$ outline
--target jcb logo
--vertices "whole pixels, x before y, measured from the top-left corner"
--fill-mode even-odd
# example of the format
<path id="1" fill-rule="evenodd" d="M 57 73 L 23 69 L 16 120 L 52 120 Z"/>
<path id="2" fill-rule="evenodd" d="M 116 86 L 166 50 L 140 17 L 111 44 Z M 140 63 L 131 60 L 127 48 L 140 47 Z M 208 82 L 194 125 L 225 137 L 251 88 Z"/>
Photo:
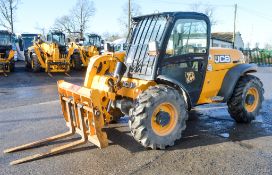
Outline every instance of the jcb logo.
<path id="1" fill-rule="evenodd" d="M 195 79 L 195 75 L 194 72 L 185 72 L 186 83 L 188 84 L 192 83 Z"/>
<path id="2" fill-rule="evenodd" d="M 214 59 L 215 63 L 230 63 L 231 61 L 231 57 L 228 55 L 215 55 Z"/>

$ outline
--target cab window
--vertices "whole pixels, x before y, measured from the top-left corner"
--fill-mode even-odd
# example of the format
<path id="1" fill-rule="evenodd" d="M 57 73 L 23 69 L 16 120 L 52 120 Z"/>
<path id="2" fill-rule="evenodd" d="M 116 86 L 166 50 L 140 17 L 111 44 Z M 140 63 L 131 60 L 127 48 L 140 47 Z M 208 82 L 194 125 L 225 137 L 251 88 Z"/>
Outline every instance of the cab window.
<path id="1" fill-rule="evenodd" d="M 172 30 L 171 35 L 168 41 L 165 57 L 171 57 L 188 54 L 202 53 L 206 53 L 207 51 L 207 26 L 206 22 L 202 20 L 192 19 L 180 19 L 178 20 L 177 20 Z"/>

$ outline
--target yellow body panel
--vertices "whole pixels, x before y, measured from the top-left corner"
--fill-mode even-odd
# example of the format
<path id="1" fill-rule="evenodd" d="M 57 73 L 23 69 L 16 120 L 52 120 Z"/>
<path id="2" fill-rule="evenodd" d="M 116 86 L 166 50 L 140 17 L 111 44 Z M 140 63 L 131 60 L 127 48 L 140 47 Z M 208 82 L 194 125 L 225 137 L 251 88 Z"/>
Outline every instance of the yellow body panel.
<path id="1" fill-rule="evenodd" d="M 73 52 L 76 48 L 77 49 L 79 50 L 80 58 L 84 67 L 87 67 L 90 61 L 91 57 L 98 55 L 99 55 L 99 51 L 98 51 L 97 47 L 93 46 L 81 46 L 75 43 L 76 42 L 72 42 L 68 45 L 69 47 L 69 48 L 73 50 Z"/>
<path id="2" fill-rule="evenodd" d="M 113 54 L 113 56 L 117 58 L 119 61 L 124 62 L 125 56 L 126 56 L 126 52 L 124 51 L 122 52 L 114 52 L 114 55 L 112 52 L 106 52 L 102 55 L 112 55 Z"/>
<path id="3" fill-rule="evenodd" d="M 0 65 L 1 65 L 9 64 L 14 58 L 15 52 L 14 50 L 10 50 L 9 53 L 9 55 L 6 59 L 4 56 L 5 54 L 0 53 Z M 1 66 L 0 68 L 0 72 L 10 72 L 10 66 L 6 67 L 8 68 L 6 70 L 4 65 L 4 67 Z"/>
<path id="4" fill-rule="evenodd" d="M 43 69 L 45 69 L 45 72 L 68 72 L 70 69 L 70 58 L 73 53 L 73 49 L 69 49 L 67 54 L 61 54 L 59 50 L 58 44 L 54 43 L 48 43 L 44 42 L 40 43 L 39 41 L 35 43 L 34 44 L 30 49 L 34 50 L 35 54 L 36 54 L 40 64 Z M 61 64 L 65 64 L 66 66 L 61 65 L 57 65 L 58 63 Z"/>
<path id="5" fill-rule="evenodd" d="M 242 53 L 243 52 L 238 51 L 238 50 L 222 48 L 210 48 L 210 53 L 206 75 L 204 82 L 204 83 L 200 97 L 197 103 L 198 104 L 213 103 L 214 101 L 212 98 L 217 96 L 218 92 L 219 92 L 226 74 L 229 70 L 239 64 L 244 63 L 244 57 Z M 216 56 L 220 56 L 218 55 L 225 55 L 230 57 L 231 58 L 230 62 L 224 63 L 216 62 Z"/>

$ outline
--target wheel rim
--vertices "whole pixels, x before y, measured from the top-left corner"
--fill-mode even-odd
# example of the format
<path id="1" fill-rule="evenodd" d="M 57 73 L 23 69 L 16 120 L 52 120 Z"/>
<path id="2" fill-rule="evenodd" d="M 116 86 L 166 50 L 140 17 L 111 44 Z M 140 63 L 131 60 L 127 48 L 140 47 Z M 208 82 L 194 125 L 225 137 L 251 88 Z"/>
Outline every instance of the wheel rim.
<path id="1" fill-rule="evenodd" d="M 248 89 L 245 100 L 245 108 L 248 112 L 252 112 L 255 111 L 256 107 L 257 108 L 259 100 L 259 95 L 258 90 L 254 87 L 252 87 Z"/>
<path id="2" fill-rule="evenodd" d="M 151 121 L 151 125 L 153 130 L 157 135 L 162 136 L 168 135 L 168 134 L 172 132 L 175 127 L 177 123 L 177 111 L 175 107 L 172 104 L 168 103 L 162 103 L 155 109 L 152 115 Z"/>

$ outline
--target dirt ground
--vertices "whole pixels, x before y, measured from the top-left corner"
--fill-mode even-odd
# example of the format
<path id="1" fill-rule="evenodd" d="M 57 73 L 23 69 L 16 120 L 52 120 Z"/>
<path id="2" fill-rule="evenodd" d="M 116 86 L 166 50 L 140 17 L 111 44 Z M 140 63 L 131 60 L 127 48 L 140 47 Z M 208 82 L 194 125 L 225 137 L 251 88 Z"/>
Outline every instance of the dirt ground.
<path id="1" fill-rule="evenodd" d="M 68 142 L 78 138 L 74 137 L 54 142 L 43 147 L 10 154 L 3 154 L 3 150 L 7 148 L 57 134 L 67 130 L 63 120 L 57 92 L 56 80 L 62 79 L 79 85 L 83 84 L 84 72 L 72 72 L 70 77 L 63 74 L 53 74 L 53 79 L 45 73 L 37 73 L 25 72 L 22 63 L 18 63 L 15 72 L 6 77 L 0 76 L 0 174 L 43 174 L 67 174 L 181 174 L 272 174 L 272 93 L 271 68 L 260 68 L 260 73 L 255 74 L 263 81 L 265 90 L 265 101 L 260 115 L 252 124 L 236 124 L 229 116 L 225 104 L 215 105 L 207 105 L 199 107 L 190 112 L 190 116 L 182 139 L 177 141 L 175 145 L 165 150 L 146 150 L 131 137 L 127 122 L 129 118 L 124 118 L 115 124 L 106 129 L 110 142 L 110 146 L 104 149 L 99 149 L 90 143 L 84 145 L 54 156 L 14 166 L 9 165 L 10 161 L 26 156 L 31 155 Z"/>

